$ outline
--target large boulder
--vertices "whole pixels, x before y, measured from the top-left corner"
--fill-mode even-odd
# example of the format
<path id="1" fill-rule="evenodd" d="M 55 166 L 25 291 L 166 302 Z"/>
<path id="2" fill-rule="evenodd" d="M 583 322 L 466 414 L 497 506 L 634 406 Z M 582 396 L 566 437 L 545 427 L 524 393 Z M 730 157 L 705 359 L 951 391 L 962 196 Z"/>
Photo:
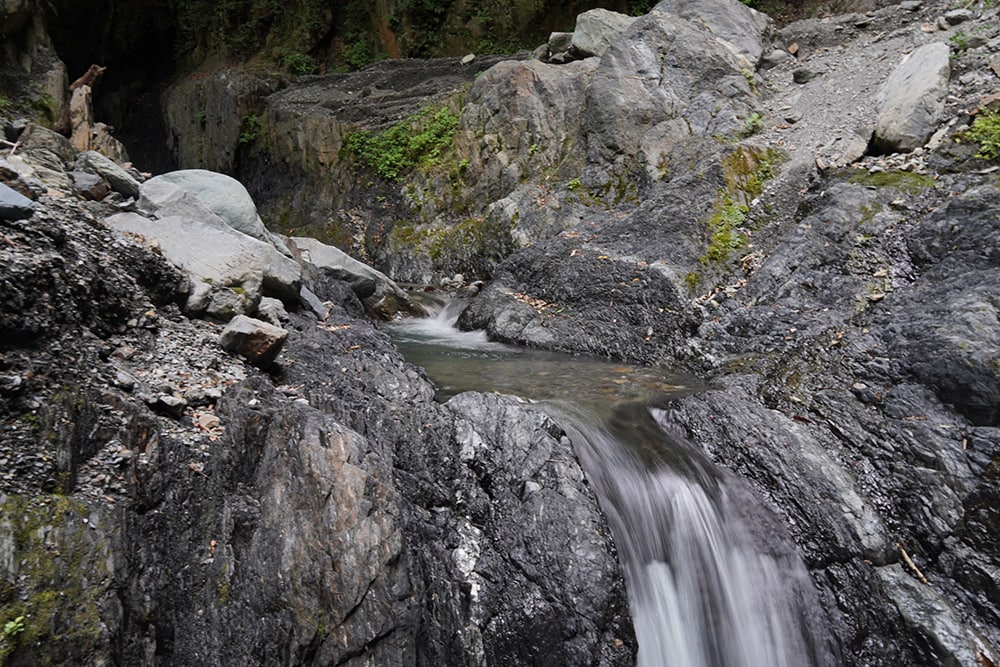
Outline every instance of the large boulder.
<path id="1" fill-rule="evenodd" d="M 137 235 L 156 242 L 160 250 L 169 261 L 186 272 L 193 286 L 186 302 L 186 311 L 198 315 L 203 314 L 226 321 L 237 315 L 254 313 L 263 292 L 293 303 L 297 302 L 302 270 L 298 264 L 277 252 L 273 247 L 236 231 L 217 218 L 208 217 L 194 218 L 174 215 L 154 221 L 134 213 L 121 213 L 107 218 L 107 224 L 118 231 Z"/>
<path id="2" fill-rule="evenodd" d="M 224 174 L 201 169 L 192 169 L 170 172 L 151 179 L 146 183 L 155 183 L 143 192 L 146 212 L 168 216 L 170 211 L 162 212 L 175 197 L 168 188 L 155 187 L 158 181 L 165 181 L 186 191 L 235 230 L 269 244 L 287 255 L 287 248 L 267 230 L 257 212 L 256 205 L 246 188 L 237 180 Z"/>
<path id="3" fill-rule="evenodd" d="M 584 56 L 601 56 L 613 45 L 637 18 L 604 9 L 597 8 L 580 14 L 577 18 L 576 27 L 572 35 L 571 45 L 576 52 Z"/>
<path id="4" fill-rule="evenodd" d="M 705 137 L 734 135 L 757 109 L 756 98 L 747 80 L 746 61 L 702 25 L 662 12 L 654 11 L 638 20 L 623 38 L 604 54 L 590 81 L 584 127 L 587 138 L 587 158 L 597 164 L 629 164 L 637 159 L 641 147 L 650 146 L 651 161 L 657 164 L 668 147 L 692 135 Z M 651 148 L 660 145 L 664 150 Z"/>
<path id="5" fill-rule="evenodd" d="M 697 3 L 686 2 L 682 0 L 663 0 L 654 7 L 655 11 L 671 14 L 696 24 L 712 35 L 735 53 L 746 59 L 747 65 L 754 69 L 761 60 L 770 39 L 774 24 L 768 16 L 749 7 L 745 4 L 736 0 L 704 0 Z"/>
<path id="6" fill-rule="evenodd" d="M 483 73 L 473 85 L 462 113 L 457 141 L 462 149 L 470 154 L 470 174 L 476 183 L 477 197 L 492 201 L 505 196 L 540 168 L 563 172 L 567 181 L 578 173 L 583 156 L 580 150 L 580 128 L 586 107 L 587 87 L 599 60 L 590 58 L 561 65 L 548 64 L 535 60 L 501 62 Z"/>
<path id="7" fill-rule="evenodd" d="M 935 42 L 916 49 L 901 62 L 889 77 L 882 92 L 882 101 L 873 139 L 874 148 L 882 152 L 907 152 L 924 145 L 942 120 L 950 73 L 950 49 L 944 42 Z"/>
<path id="8" fill-rule="evenodd" d="M 301 262 L 311 265 L 328 277 L 348 283 L 356 295 L 361 299 L 369 313 L 380 319 L 391 319 L 399 314 L 422 315 L 422 309 L 411 301 L 407 294 L 387 276 L 336 248 L 309 237 L 291 237 L 288 242 Z"/>

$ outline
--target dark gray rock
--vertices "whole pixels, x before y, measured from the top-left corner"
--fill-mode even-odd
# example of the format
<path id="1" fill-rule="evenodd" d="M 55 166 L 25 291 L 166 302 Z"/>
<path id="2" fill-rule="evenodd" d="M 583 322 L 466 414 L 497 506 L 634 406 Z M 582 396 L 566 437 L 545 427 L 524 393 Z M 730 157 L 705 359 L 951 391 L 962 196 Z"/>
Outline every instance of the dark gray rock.
<path id="1" fill-rule="evenodd" d="M 18 220 L 31 217 L 34 213 L 36 209 L 35 202 L 13 189 L 4 184 L 0 183 L 0 218 L 11 220 Z"/>
<path id="2" fill-rule="evenodd" d="M 292 237 L 288 241 L 296 257 L 303 263 L 311 266 L 326 277 L 347 283 L 372 315 L 380 319 L 390 320 L 400 314 L 418 315 L 422 311 L 397 284 L 385 275 L 333 246 L 322 243 L 315 239 L 304 237 Z"/>
<path id="3" fill-rule="evenodd" d="M 93 150 L 80 153 L 76 159 L 76 168 L 82 171 L 88 171 L 99 175 L 110 184 L 112 189 L 127 197 L 138 198 L 140 190 L 140 182 L 111 159 Z"/>
<path id="4" fill-rule="evenodd" d="M 73 182 L 74 187 L 79 194 L 86 199 L 93 201 L 101 201 L 110 191 L 108 184 L 101 176 L 93 173 L 78 171 L 73 171 L 68 173 Z"/>
<path id="5" fill-rule="evenodd" d="M 215 339 L 210 325 L 187 320 L 169 303 L 158 319 L 148 298 L 163 290 L 169 270 L 162 258 L 83 216 L 80 202 L 49 198 L 30 226 L 4 229 L 18 245 L 19 260 L 1 244 L 4 300 L 0 307 L 0 337 L 6 381 L 0 384 L 2 488 L 33 496 L 60 483 L 64 496 L 38 498 L 37 506 L 3 504 L 5 523 L 0 528 L 0 576 L 11 582 L 0 601 L 4 613 L 28 598 L 31 619 L 25 632 L 44 641 L 14 648 L 10 661 L 141 664 L 152 656 L 175 665 L 316 664 L 451 664 L 455 662 L 634 665 L 635 647 L 620 570 L 603 517 L 562 432 L 543 414 L 516 400 L 469 394 L 447 407 L 434 402 L 434 389 L 419 370 L 405 363 L 383 333 L 333 307 L 324 322 L 290 313 L 290 333 L 272 379 L 228 356 L 198 347 Z M 29 548 L 46 554 L 43 535 L 67 540 L 36 569 Z M 33 594 L 59 590 L 58 608 L 39 608 Z M 36 431 L 21 419 L 44 402 Z M 73 282 L 64 276 L 67 264 L 75 268 Z M 44 364 L 44 373 L 29 372 L 32 364 Z"/>

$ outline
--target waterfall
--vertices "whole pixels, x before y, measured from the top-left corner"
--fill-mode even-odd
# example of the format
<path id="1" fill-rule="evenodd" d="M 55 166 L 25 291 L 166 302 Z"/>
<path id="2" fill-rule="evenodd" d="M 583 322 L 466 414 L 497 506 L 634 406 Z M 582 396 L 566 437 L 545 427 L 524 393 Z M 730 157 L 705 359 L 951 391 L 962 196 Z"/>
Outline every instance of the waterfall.
<path id="1" fill-rule="evenodd" d="M 671 426 L 668 413 L 638 404 L 618 405 L 609 419 L 595 419 L 595 410 L 562 403 L 550 406 L 556 419 L 570 434 L 611 525 L 626 575 L 639 647 L 639 665 L 691 667 L 801 667 L 828 663 L 828 659 L 820 656 L 814 636 L 822 629 L 820 619 L 810 619 L 810 610 L 816 608 L 808 572 L 773 518 L 755 503 L 753 495 L 737 478 L 722 474 Z M 751 531 L 756 528 L 766 534 L 755 538 Z"/>
<path id="2" fill-rule="evenodd" d="M 465 390 L 502 391 L 538 400 L 570 437 L 609 522 L 625 574 L 642 667 L 817 667 L 835 664 L 826 647 L 824 623 L 809 575 L 782 525 L 745 482 L 713 465 L 671 420 L 668 412 L 647 407 L 650 397 L 688 390 L 675 378 L 665 379 L 662 369 L 644 369 L 605 361 L 533 351 L 488 341 L 481 332 L 459 332 L 452 327 L 458 311 L 445 307 L 435 317 L 396 323 L 390 328 L 402 351 L 413 362 L 424 366 L 446 397 Z"/>

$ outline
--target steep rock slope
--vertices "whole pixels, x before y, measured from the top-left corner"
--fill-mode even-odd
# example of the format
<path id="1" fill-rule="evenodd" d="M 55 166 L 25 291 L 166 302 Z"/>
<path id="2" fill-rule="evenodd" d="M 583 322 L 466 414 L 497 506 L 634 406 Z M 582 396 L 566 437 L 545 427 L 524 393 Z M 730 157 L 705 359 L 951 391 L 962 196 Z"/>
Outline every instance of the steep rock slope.
<path id="1" fill-rule="evenodd" d="M 470 394 L 437 404 L 432 386 L 362 314 L 352 286 L 312 271 L 304 280 L 327 299 L 282 315 L 289 336 L 277 362 L 267 373 L 222 350 L 217 323 L 185 317 L 191 282 L 161 256 L 155 223 L 141 235 L 116 233 L 102 220 L 135 203 L 116 194 L 91 204 L 55 191 L 39 197 L 29 215 L 4 213 L 0 226 L 0 424 L 0 508 L 0 660 L 6 665 L 105 664 L 237 665 L 260 664 L 631 664 L 636 653 L 621 576 L 605 521 L 559 426 L 518 400 Z M 186 233 L 191 220 L 166 216 L 163 234 Z M 186 214 L 213 228 L 216 216 L 185 201 Z"/>
<path id="2" fill-rule="evenodd" d="M 645 145 L 636 135 L 623 145 L 616 124 L 652 98 L 646 93 L 591 131 L 615 148 L 604 154 L 589 152 L 572 192 L 591 196 L 584 210 L 556 217 L 566 229 L 550 240 L 538 239 L 499 265 L 495 279 L 462 315 L 466 326 L 485 328 L 498 338 L 558 349 L 583 350 L 650 363 L 693 363 L 709 372 L 722 387 L 676 402 L 677 419 L 715 460 L 740 472 L 786 517 L 821 592 L 845 664 L 992 664 L 997 658 L 996 552 L 985 540 L 1000 511 L 993 486 L 998 448 L 996 225 L 997 193 L 992 167 L 976 160 L 958 133 L 995 85 L 995 73 L 988 68 L 995 10 L 944 19 L 945 7 L 910 4 L 869 13 L 794 24 L 785 29 L 752 82 L 758 94 L 746 97 L 750 137 L 729 145 L 714 136 L 679 140 L 664 151 L 669 169 L 630 171 L 636 197 L 601 209 L 602 183 Z M 950 44 L 954 50 L 948 94 L 930 144 L 911 153 L 864 157 L 884 99 L 883 84 L 907 53 L 929 43 Z M 647 66 L 601 99 L 625 99 L 643 81 L 664 79 Z M 601 68 L 630 48 L 648 19 L 640 20 L 601 60 Z"/>
<path id="3" fill-rule="evenodd" d="M 785 516 L 813 573 L 845 664 L 986 664 L 997 659 L 996 553 L 986 537 L 999 512 L 992 483 L 997 453 L 996 186 L 991 168 L 962 134 L 994 87 L 995 7 L 953 12 L 938 4 L 907 3 L 875 11 L 793 24 L 770 40 L 765 27 L 756 33 L 754 50 L 738 46 L 713 23 L 679 15 L 674 3 L 665 2 L 632 25 L 604 55 L 559 65 L 532 60 L 502 63 L 481 75 L 466 94 L 448 170 L 416 170 L 372 220 L 395 226 L 381 255 L 397 276 L 413 279 L 485 264 L 445 264 L 448 234 L 479 230 L 490 239 L 479 248 L 523 247 L 486 272 L 494 277 L 461 320 L 504 340 L 645 362 L 690 364 L 714 376 L 722 388 L 677 402 L 677 418 L 715 460 L 740 472 Z M 949 89 L 926 132 L 931 142 L 911 152 L 890 154 L 872 136 L 888 95 L 885 84 L 910 53 L 930 44 L 948 45 L 953 55 L 944 71 Z M 757 20 L 737 3 L 708 3 L 748 29 Z"/>

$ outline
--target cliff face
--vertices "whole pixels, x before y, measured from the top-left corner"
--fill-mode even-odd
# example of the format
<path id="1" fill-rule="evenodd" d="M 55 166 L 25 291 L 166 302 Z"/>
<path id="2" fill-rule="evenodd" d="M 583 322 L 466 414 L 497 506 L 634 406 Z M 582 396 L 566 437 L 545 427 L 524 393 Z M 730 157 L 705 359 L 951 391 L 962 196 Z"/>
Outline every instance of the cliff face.
<path id="1" fill-rule="evenodd" d="M 603 54 L 562 64 L 532 60 L 501 62 L 441 102 L 462 109 L 453 143 L 436 164 L 416 165 L 402 184 L 366 175 L 352 155 L 339 150 L 329 173 L 350 174 L 329 198 L 378 192 L 378 205 L 362 206 L 360 230 L 378 229 L 382 243 L 369 237 L 367 249 L 399 278 L 426 279 L 459 271 L 493 278 L 462 316 L 464 326 L 487 329 L 497 339 L 654 363 L 691 363 L 718 378 L 723 388 L 677 402 L 679 418 L 716 461 L 740 472 L 786 517 L 814 574 L 845 662 L 860 664 L 995 661 L 997 602 L 992 594 L 996 557 L 982 539 L 998 512 L 989 486 L 997 450 L 996 319 L 994 185 L 989 167 L 962 129 L 987 112 L 994 9 L 945 16 L 944 7 L 909 5 L 790 25 L 772 37 L 767 25 L 734 4 L 710 3 L 691 16 L 679 3 L 665 2 L 636 22 Z M 386 127 L 385 122 L 350 117 L 357 105 L 339 105 L 340 83 L 328 77 L 265 99 L 266 118 L 281 100 L 302 99 L 301 115 L 344 127 Z M 918 136 L 919 148 L 883 146 L 895 123 Z M 924 112 L 911 117 L 892 81 L 902 78 Z M 456 237 L 481 250 L 461 256 L 447 252 Z M 332 205 L 329 219 L 354 222 L 359 219 Z M 925 57 L 919 80 L 906 73 Z M 395 73 L 413 75 L 402 62 Z"/>
<path id="2" fill-rule="evenodd" d="M 503 340 L 654 364 L 683 365 L 711 378 L 713 389 L 675 401 L 673 417 L 713 460 L 747 478 L 786 524 L 809 568 L 844 664 L 990 664 L 1000 661 L 996 469 L 1000 446 L 997 183 L 968 126 L 990 116 L 997 9 L 978 5 L 959 14 L 930 2 L 774 27 L 736 2 L 665 2 L 588 54 L 548 47 L 539 59 L 384 63 L 351 76 L 331 74 L 289 82 L 241 69 L 179 82 L 163 97 L 178 156 L 241 176 L 272 226 L 332 238 L 402 279 L 437 280 L 456 271 L 491 279 L 461 319 Z M 293 312 L 280 366 L 264 374 L 216 350 L 212 326 L 179 314 L 184 282 L 155 252 L 110 236 L 100 222 L 116 200 L 84 207 L 46 196 L 34 218 L 2 222 L 3 289 L 0 380 L 7 466 L 0 537 L 5 658 L 13 664 L 80 662 L 171 664 L 546 662 L 625 664 L 635 655 L 612 543 L 579 471 L 520 456 L 525 441 L 543 452 L 570 452 L 558 426 L 514 401 L 474 395 L 437 406 L 431 385 L 366 321 L 350 286 L 310 282 L 332 305 L 325 320 Z M 886 148 L 883 116 L 902 96 L 885 85 L 928 45 L 938 59 L 905 87 L 922 91 L 918 149 Z M 549 562 L 543 578 L 523 575 L 527 542 L 568 539 L 557 528 L 582 523 L 592 527 L 565 556 L 589 563 L 585 605 L 564 561 Z M 172 412 L 162 397 L 190 390 L 188 409 Z M 392 144 L 434 149 L 387 161 Z M 54 166 L 55 145 L 34 155 Z M 62 599 L 81 600 L 72 617 Z M 526 478 L 543 490 L 524 494 Z"/>
<path id="3" fill-rule="evenodd" d="M 434 388 L 362 314 L 355 288 L 312 267 L 303 281 L 329 301 L 286 311 L 275 301 L 289 339 L 267 373 L 222 349 L 217 323 L 189 318 L 192 262 L 183 260 L 184 276 L 163 258 L 175 252 L 152 228 L 143 235 L 114 233 L 109 226 L 138 213 L 110 215 L 133 200 L 114 194 L 86 205 L 72 191 L 39 197 L 17 216 L 0 205 L 3 304 L 0 308 L 0 458 L 5 466 L 0 486 L 0 660 L 6 665 L 91 664 L 447 664 L 460 659 L 478 664 L 539 663 L 629 665 L 636 653 L 623 585 L 606 523 L 559 426 L 524 403 L 494 396 L 466 395 L 445 405 L 434 402 Z M 187 217 L 164 217 L 164 235 L 211 217 L 183 199 Z M 23 144 L 29 166 L 35 145 Z M 154 194 L 149 180 L 143 202 Z"/>

